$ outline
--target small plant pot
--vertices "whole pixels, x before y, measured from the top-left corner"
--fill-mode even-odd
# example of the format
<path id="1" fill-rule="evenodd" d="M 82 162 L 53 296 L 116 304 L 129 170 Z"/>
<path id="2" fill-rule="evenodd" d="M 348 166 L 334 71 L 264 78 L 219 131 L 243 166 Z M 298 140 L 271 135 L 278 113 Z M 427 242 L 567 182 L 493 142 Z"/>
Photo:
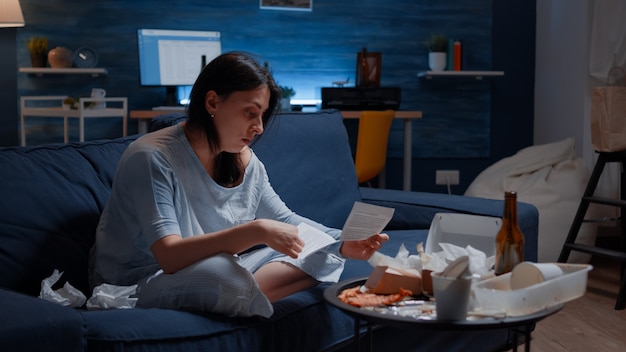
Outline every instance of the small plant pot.
<path id="1" fill-rule="evenodd" d="M 31 59 L 31 63 L 32 67 L 45 67 L 46 65 L 47 58 L 45 54 L 39 54 L 31 53 L 30 55 Z"/>
<path id="2" fill-rule="evenodd" d="M 435 71 L 442 71 L 446 68 L 447 60 L 447 53 L 443 52 L 430 52 L 428 57 L 429 61 L 429 66 L 430 70 Z"/>

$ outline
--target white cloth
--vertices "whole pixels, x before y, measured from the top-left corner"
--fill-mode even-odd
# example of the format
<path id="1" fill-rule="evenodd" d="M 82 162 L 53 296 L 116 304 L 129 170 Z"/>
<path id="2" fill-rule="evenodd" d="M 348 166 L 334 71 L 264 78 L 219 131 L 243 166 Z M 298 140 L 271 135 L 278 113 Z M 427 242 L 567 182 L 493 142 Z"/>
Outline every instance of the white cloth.
<path id="1" fill-rule="evenodd" d="M 557 142 L 529 147 L 519 151 L 514 155 L 496 162 L 479 174 L 466 190 L 465 195 L 486 198 L 503 199 L 505 191 L 516 191 L 518 201 L 532 204 L 537 207 L 539 214 L 538 258 L 539 262 L 556 261 L 564 243 L 588 181 L 589 172 L 582 159 L 576 157 L 573 138 L 568 138 Z M 578 235 L 577 242 L 591 244 L 595 241 L 596 225 L 584 223 Z M 587 262 L 590 256 L 572 251 L 569 262 Z"/>

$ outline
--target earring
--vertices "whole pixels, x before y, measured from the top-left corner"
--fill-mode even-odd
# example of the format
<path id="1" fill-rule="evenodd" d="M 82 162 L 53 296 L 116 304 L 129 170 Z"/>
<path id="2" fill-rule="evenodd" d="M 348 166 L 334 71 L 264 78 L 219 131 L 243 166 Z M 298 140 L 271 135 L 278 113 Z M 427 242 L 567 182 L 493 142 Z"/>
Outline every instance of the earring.
<path id="1" fill-rule="evenodd" d="M 215 117 L 213 113 L 209 113 L 211 119 L 213 119 Z"/>

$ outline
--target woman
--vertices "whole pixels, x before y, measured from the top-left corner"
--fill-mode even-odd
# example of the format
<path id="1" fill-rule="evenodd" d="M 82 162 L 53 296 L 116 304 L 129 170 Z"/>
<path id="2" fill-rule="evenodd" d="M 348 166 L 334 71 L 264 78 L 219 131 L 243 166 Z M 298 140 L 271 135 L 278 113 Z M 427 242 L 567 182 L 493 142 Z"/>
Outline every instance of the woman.
<path id="1" fill-rule="evenodd" d="M 226 53 L 215 59 L 204 68 L 192 89 L 187 121 L 143 136 L 129 146 L 120 161 L 115 177 L 110 199 L 101 217 L 96 237 L 93 285 L 105 282 L 117 285 L 137 285 L 137 306 L 207 311 L 236 316 L 271 316 L 273 309 L 271 303 L 297 291 L 309 288 L 322 281 L 337 282 L 346 258 L 367 260 L 389 237 L 380 233 L 362 241 L 335 242 L 303 258 L 297 258 L 304 244 L 295 225 L 305 222 L 337 238 L 340 231 L 327 228 L 290 211 L 270 186 L 265 168 L 249 146 L 255 137 L 262 134 L 276 108 L 280 92 L 270 73 L 249 56 L 242 53 Z"/>

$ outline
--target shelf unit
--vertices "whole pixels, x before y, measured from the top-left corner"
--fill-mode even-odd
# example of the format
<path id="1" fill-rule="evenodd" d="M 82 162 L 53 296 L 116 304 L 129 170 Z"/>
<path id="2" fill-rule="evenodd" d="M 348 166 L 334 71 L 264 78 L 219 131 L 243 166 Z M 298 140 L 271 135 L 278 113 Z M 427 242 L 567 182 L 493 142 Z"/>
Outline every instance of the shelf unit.
<path id="1" fill-rule="evenodd" d="M 101 75 L 107 75 L 108 73 L 107 69 L 103 68 L 61 68 L 39 67 L 21 67 L 18 72 L 23 73 L 32 74 L 37 76 L 50 75 L 56 75 L 60 74 L 67 75 L 90 75 L 94 77 L 97 77 Z"/>
<path id="2" fill-rule="evenodd" d="M 127 128 L 128 102 L 126 97 L 84 98 L 79 98 L 77 109 L 63 108 L 63 101 L 69 96 L 22 96 L 20 99 L 20 121 L 21 145 L 26 146 L 26 139 L 25 116 L 31 116 L 57 118 L 63 118 L 64 122 L 64 143 L 68 143 L 69 139 L 68 118 L 77 118 L 79 121 L 79 141 L 83 143 L 85 132 L 85 119 L 92 118 L 101 118 L 122 117 L 122 135 L 127 137 Z M 91 107 L 91 104 L 95 104 L 95 107 Z M 99 107 L 98 104 L 104 104 Z"/>
<path id="3" fill-rule="evenodd" d="M 489 77 L 504 76 L 504 71 L 424 71 L 416 73 L 418 77 L 423 77 L 427 79 L 431 79 L 435 77 L 473 77 L 478 80 L 482 80 L 484 76 L 485 77 Z"/>

